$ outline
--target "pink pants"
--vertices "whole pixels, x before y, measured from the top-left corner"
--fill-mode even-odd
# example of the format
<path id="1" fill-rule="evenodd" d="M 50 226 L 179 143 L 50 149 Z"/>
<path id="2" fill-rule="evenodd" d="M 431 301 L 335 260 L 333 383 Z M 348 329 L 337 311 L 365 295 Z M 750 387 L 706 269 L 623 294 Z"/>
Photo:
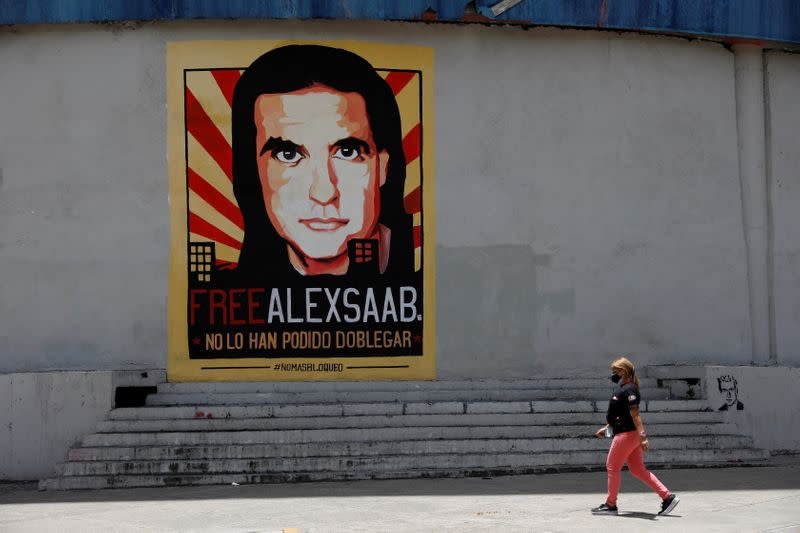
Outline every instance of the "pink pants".
<path id="1" fill-rule="evenodd" d="M 648 471 L 644 465 L 639 435 L 636 431 L 629 431 L 614 436 L 607 458 L 608 486 L 608 493 L 606 503 L 610 506 L 616 506 L 621 479 L 621 468 L 627 462 L 630 472 L 653 489 L 663 500 L 669 496 L 670 492 L 658 479 L 655 475 Z"/>

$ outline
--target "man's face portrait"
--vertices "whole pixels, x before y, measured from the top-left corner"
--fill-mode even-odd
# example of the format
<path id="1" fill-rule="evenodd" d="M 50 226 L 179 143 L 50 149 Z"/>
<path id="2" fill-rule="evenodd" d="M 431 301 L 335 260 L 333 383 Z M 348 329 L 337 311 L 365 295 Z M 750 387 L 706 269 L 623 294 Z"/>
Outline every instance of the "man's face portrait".
<path id="1" fill-rule="evenodd" d="M 258 174 L 269 219 L 277 232 L 288 244 L 290 254 L 305 263 L 346 259 L 348 240 L 372 238 L 376 232 L 380 208 L 379 188 L 386 181 L 388 153 L 377 150 L 363 97 L 356 93 L 340 92 L 322 85 L 314 85 L 308 88 L 286 93 L 260 95 L 255 102 L 253 117 L 256 127 L 256 153 Z"/>
<path id="2" fill-rule="evenodd" d="M 731 381 L 720 381 L 719 386 L 720 390 L 724 397 L 725 403 L 729 406 L 734 406 L 737 401 L 737 389 L 735 384 Z"/>

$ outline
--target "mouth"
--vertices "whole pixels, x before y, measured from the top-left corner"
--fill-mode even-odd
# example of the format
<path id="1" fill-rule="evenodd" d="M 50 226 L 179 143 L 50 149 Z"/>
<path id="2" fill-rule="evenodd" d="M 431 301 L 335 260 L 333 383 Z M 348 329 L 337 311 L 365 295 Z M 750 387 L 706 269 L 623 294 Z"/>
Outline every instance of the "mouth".
<path id="1" fill-rule="evenodd" d="M 311 230 L 321 232 L 328 232 L 335 231 L 349 223 L 349 219 L 333 218 L 311 218 L 309 219 L 299 219 L 299 222 L 303 224 Z"/>

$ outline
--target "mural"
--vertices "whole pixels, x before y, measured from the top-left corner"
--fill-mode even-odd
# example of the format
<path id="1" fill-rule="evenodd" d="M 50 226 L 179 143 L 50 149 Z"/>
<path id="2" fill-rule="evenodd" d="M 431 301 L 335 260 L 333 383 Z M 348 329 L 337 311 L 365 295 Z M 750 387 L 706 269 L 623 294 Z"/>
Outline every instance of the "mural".
<path id="1" fill-rule="evenodd" d="M 435 378 L 434 339 L 433 191 L 432 50 L 425 48 L 350 42 L 184 42 L 168 44 L 168 85 L 170 189 L 172 220 L 168 377 L 173 380 L 424 379 Z"/>
<path id="2" fill-rule="evenodd" d="M 735 410 L 744 410 L 744 405 L 738 398 L 738 384 L 736 379 L 732 375 L 728 374 L 717 377 L 719 391 L 723 397 L 724 402 L 718 410 L 720 411 Z"/>

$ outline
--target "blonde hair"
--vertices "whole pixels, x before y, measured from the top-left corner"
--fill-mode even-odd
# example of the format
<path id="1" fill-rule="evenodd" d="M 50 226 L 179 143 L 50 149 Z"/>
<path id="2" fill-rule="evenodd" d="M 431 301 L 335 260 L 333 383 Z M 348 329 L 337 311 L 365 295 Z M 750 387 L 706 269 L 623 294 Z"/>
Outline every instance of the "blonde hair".
<path id="1" fill-rule="evenodd" d="M 635 367 L 632 362 L 628 359 L 624 357 L 620 357 L 612 362 L 611 366 L 612 370 L 620 370 L 624 371 L 628 379 L 634 383 L 638 388 L 640 385 L 638 377 L 636 373 Z"/>

